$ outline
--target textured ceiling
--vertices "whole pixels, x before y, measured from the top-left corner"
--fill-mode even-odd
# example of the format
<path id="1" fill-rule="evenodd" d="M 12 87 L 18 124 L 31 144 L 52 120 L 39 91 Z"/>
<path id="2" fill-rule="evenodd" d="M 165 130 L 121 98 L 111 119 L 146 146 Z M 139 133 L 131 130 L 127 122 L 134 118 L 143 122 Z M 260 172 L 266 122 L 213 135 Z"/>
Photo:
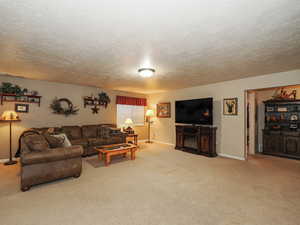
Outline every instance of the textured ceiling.
<path id="1" fill-rule="evenodd" d="M 187 0 L 183 1 L 165 0 L 75 0 L 0 0 L 0 72 L 36 79 L 88 85 L 135 92 L 149 93 L 204 84 L 296 69 L 300 69 L 300 0 L 294 0 Z M 157 72 L 153 78 L 141 78 L 137 73 L 138 68 L 151 65 Z"/>

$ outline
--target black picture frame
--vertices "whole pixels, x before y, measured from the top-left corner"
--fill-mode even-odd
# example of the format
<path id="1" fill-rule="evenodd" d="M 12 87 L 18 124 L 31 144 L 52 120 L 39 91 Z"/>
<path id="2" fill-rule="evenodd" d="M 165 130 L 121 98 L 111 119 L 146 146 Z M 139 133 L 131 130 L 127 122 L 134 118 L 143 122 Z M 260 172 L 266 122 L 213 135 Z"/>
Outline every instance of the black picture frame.
<path id="1" fill-rule="evenodd" d="M 238 114 L 238 98 L 226 98 L 224 99 L 223 100 L 223 115 L 230 116 L 237 116 Z"/>
<path id="2" fill-rule="evenodd" d="M 15 104 L 15 111 L 19 113 L 28 113 L 29 111 L 29 104 Z"/>

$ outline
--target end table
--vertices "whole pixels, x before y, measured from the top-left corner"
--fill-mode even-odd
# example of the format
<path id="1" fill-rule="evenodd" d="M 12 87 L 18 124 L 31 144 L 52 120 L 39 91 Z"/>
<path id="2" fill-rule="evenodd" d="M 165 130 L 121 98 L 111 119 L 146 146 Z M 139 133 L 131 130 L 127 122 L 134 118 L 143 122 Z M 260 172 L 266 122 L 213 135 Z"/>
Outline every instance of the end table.
<path id="1" fill-rule="evenodd" d="M 132 142 L 136 145 L 138 145 L 138 134 L 127 134 L 126 139 L 129 137 L 129 138 L 133 138 L 134 142 Z"/>

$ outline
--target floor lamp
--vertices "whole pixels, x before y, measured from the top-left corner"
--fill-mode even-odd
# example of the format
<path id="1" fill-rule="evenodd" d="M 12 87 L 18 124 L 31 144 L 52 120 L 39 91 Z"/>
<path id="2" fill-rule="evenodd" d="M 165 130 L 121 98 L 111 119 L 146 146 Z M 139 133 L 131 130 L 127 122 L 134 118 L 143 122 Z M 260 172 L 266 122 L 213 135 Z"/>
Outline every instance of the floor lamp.
<path id="1" fill-rule="evenodd" d="M 150 122 L 151 117 L 155 116 L 154 115 L 154 113 L 152 109 L 148 109 L 146 112 L 146 122 L 148 122 L 148 141 L 147 139 L 146 143 L 153 143 L 150 139 L 150 130 L 151 120 Z"/>
<path id="2" fill-rule="evenodd" d="M 12 124 L 13 122 L 17 122 L 22 121 L 19 118 L 19 117 L 15 111 L 6 111 L 2 114 L 0 122 L 9 122 L 10 140 L 10 156 L 9 161 L 5 162 L 4 165 L 12 165 L 17 163 L 17 161 L 13 160 L 12 157 Z"/>

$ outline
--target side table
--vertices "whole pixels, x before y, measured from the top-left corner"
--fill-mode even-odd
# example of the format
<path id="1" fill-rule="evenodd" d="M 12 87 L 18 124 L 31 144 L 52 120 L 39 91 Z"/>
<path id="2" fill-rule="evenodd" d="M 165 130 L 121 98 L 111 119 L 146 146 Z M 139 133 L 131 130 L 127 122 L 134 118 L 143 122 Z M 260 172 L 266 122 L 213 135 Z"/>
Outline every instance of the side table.
<path id="1" fill-rule="evenodd" d="M 133 144 L 138 145 L 138 134 L 127 134 L 126 138 L 126 142 L 128 137 L 130 138 L 133 138 Z"/>

